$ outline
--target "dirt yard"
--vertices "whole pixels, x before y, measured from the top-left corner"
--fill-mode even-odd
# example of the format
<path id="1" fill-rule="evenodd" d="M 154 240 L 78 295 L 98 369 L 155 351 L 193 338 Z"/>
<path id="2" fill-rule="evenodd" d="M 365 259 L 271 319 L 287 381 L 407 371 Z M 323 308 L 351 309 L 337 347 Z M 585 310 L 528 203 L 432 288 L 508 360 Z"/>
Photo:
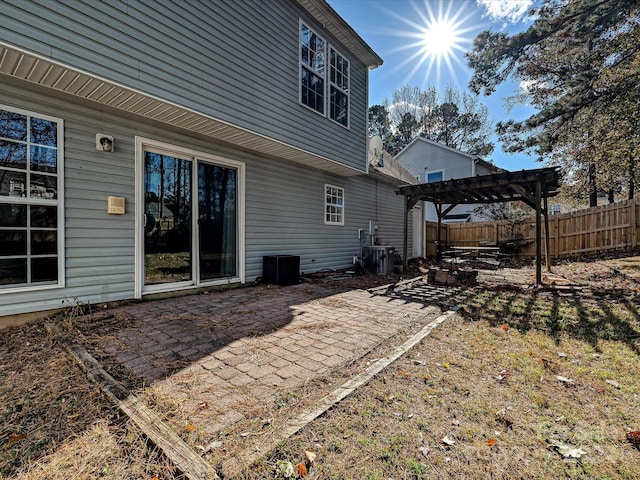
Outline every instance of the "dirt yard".
<path id="1" fill-rule="evenodd" d="M 455 302 L 464 307 L 404 356 L 334 408 L 273 449 L 263 450 L 260 439 L 279 428 L 289 415 L 308 407 L 323 379 L 282 396 L 269 417 L 241 422 L 218 434 L 216 441 L 197 451 L 217 469 L 221 478 L 236 478 L 399 479 L 463 478 L 467 479 L 560 478 L 640 479 L 640 381 L 640 256 L 559 263 L 545 278 L 544 288 L 533 288 L 534 273 L 531 265 L 479 275 L 480 285 L 456 293 Z M 0 342 L 2 381 L 0 385 L 0 478 L 42 479 L 95 478 L 118 479 L 161 479 L 182 478 L 168 461 L 125 416 L 110 404 L 55 338 L 46 334 L 42 322 L 2 331 Z M 323 282 L 337 291 L 353 288 L 369 288 L 386 279 L 368 277 Z M 82 321 L 71 310 L 66 318 L 57 319 L 70 337 L 85 338 L 91 333 L 78 328 Z M 147 387 L 114 366 L 111 372 L 132 391 L 141 392 Z M 249 449 L 257 461 L 228 469 L 228 460 Z M 377 360 L 375 351 L 361 359 L 365 363 Z M 112 329 L 128 319 L 111 318 Z M 189 444 L 190 431 L 182 431 L 183 439 Z M 170 403 L 171 391 L 160 402 Z"/>

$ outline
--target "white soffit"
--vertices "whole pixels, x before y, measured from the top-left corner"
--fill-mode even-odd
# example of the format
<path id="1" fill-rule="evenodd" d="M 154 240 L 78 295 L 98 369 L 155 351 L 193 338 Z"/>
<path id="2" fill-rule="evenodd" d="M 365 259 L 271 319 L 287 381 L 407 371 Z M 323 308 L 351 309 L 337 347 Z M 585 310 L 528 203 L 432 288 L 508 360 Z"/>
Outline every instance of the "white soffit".
<path id="1" fill-rule="evenodd" d="M 349 167 L 330 159 L 231 124 L 169 101 L 158 98 L 92 75 L 29 52 L 24 51 L 0 42 L 0 73 L 114 108 L 213 138 L 213 139 L 265 155 L 277 157 L 342 176 L 363 175 L 364 171 Z"/>

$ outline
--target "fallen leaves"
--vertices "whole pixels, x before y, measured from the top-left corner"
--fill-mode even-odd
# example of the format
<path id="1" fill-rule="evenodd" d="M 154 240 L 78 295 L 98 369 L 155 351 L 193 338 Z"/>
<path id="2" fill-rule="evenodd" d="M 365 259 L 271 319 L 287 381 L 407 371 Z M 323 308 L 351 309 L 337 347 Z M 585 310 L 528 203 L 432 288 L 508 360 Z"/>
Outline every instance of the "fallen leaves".
<path id="1" fill-rule="evenodd" d="M 455 444 L 456 443 L 454 439 L 453 439 L 448 436 L 446 436 L 441 439 L 441 441 L 446 445 L 451 446 Z"/>
<path id="2" fill-rule="evenodd" d="M 502 424 L 508 429 L 513 427 L 514 422 L 510 417 L 507 411 L 507 408 L 501 408 L 495 412 L 495 417 L 497 422 Z"/>
<path id="3" fill-rule="evenodd" d="M 492 438 L 488 440 L 487 439 L 486 445 L 491 447 L 491 446 L 495 445 L 498 441 L 498 439 L 496 438 Z"/>
<path id="4" fill-rule="evenodd" d="M 616 381 L 607 379 L 605 382 L 606 383 L 612 386 L 617 389 L 620 389 L 620 384 L 617 382 Z"/>
<path id="5" fill-rule="evenodd" d="M 578 459 L 587 454 L 587 452 L 579 448 L 568 445 L 558 441 L 550 441 L 551 446 L 555 448 L 563 457 L 568 458 L 574 458 Z"/>
<path id="6" fill-rule="evenodd" d="M 9 446 L 15 443 L 27 438 L 27 434 L 22 433 L 18 434 L 13 433 L 15 434 L 10 434 L 7 439 L 6 445 Z"/>
<path id="7" fill-rule="evenodd" d="M 276 473 L 277 477 L 289 478 L 293 475 L 294 471 L 293 464 L 289 461 L 282 460 L 277 462 L 276 467 Z"/>
<path id="8" fill-rule="evenodd" d="M 553 368 L 553 361 L 548 358 L 542 357 L 541 360 L 545 369 L 552 370 Z"/>
<path id="9" fill-rule="evenodd" d="M 626 433 L 625 438 L 635 447 L 639 449 L 640 449 L 640 430 L 636 430 L 634 431 L 630 431 Z"/>
<path id="10" fill-rule="evenodd" d="M 567 386 L 573 385 L 575 382 L 576 381 L 572 379 L 564 376 L 558 375 L 556 375 L 556 379 L 561 383 Z"/>
<path id="11" fill-rule="evenodd" d="M 306 478 L 316 459 L 316 453 L 307 449 L 304 453 L 304 460 L 298 463 L 295 468 L 292 462 L 287 460 L 281 460 L 276 463 L 275 470 L 276 478 L 289 478 L 293 477 L 295 472 L 297 478 Z"/>
<path id="12" fill-rule="evenodd" d="M 213 451 L 221 447 L 224 444 L 220 441 L 215 440 L 209 443 L 208 445 L 204 446 L 197 446 L 202 450 L 201 454 L 204 455 Z"/>

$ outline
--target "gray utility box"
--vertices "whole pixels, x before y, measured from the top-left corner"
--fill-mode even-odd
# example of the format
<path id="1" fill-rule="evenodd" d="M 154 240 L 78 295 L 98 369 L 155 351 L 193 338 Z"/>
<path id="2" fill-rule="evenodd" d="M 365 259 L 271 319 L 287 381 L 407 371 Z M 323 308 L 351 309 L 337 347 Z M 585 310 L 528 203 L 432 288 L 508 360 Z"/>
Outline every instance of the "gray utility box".
<path id="1" fill-rule="evenodd" d="M 274 255 L 270 256 L 263 256 L 263 283 L 282 285 L 291 285 L 299 283 L 300 261 L 300 257 L 293 255 Z"/>
<path id="2" fill-rule="evenodd" d="M 394 273 L 394 262 L 395 248 L 388 246 L 366 246 L 363 250 L 363 259 L 364 265 L 367 270 L 377 274 L 388 275 Z"/>

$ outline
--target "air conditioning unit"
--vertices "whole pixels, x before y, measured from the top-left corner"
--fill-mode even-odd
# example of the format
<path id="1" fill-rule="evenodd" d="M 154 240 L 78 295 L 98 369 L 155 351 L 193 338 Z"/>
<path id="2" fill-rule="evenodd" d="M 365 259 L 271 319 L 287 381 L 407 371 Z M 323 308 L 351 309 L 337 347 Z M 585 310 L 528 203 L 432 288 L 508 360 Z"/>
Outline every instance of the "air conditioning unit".
<path id="1" fill-rule="evenodd" d="M 300 257 L 292 255 L 274 255 L 272 256 L 263 256 L 263 279 L 264 283 L 280 285 L 281 286 L 299 284 L 300 270 Z"/>
<path id="2" fill-rule="evenodd" d="M 377 274 L 387 275 L 394 273 L 394 260 L 395 248 L 388 246 L 367 246 L 363 248 L 363 261 L 364 265 L 367 270 Z"/>

